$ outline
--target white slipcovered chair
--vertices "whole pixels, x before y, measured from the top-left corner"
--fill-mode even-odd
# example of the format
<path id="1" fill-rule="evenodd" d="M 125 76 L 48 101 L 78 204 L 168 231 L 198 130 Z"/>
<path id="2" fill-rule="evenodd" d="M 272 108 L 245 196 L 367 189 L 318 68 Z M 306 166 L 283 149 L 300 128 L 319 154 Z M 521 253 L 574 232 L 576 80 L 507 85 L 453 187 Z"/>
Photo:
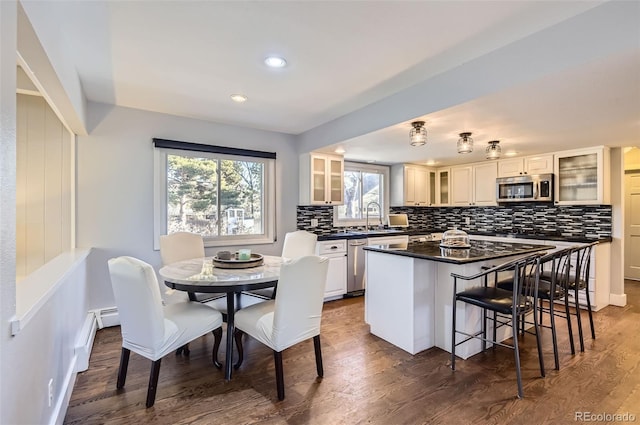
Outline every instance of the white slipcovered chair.
<path id="1" fill-rule="evenodd" d="M 300 230 L 286 233 L 283 245 L 282 255 L 280 256 L 291 259 L 306 256 L 310 256 L 315 254 L 315 248 L 317 240 L 317 235 L 307 231 Z"/>
<path id="2" fill-rule="evenodd" d="M 284 400 L 284 382 L 282 362 L 282 351 L 300 342 L 313 338 L 314 342 L 317 373 L 319 377 L 323 377 L 323 370 L 320 341 L 320 329 L 328 262 L 327 258 L 315 256 L 306 256 L 283 263 L 278 284 L 278 294 L 275 299 L 256 304 L 240 310 L 235 315 L 235 338 L 240 358 L 234 368 L 239 368 L 243 361 L 242 334 L 246 333 L 272 349 L 274 354 L 278 400 Z"/>
<path id="3" fill-rule="evenodd" d="M 220 312 L 201 303 L 188 301 L 163 306 L 159 287 L 155 272 L 150 265 L 136 258 L 124 256 L 108 260 L 108 267 L 121 325 L 122 343 L 122 350 L 117 382 L 117 389 L 123 388 L 125 383 L 130 353 L 132 351 L 152 361 L 146 404 L 147 409 L 154 404 L 159 373 L 162 357 L 193 340 L 212 331 L 214 335 L 214 345 L 212 353 L 213 362 L 219 369 L 221 364 L 217 361 L 216 354 L 222 338 L 222 317 Z"/>
<path id="4" fill-rule="evenodd" d="M 205 257 L 205 252 L 204 243 L 201 235 L 195 233 L 185 232 L 177 232 L 166 235 L 160 235 L 160 253 L 163 265 L 166 265 L 185 260 Z M 224 294 L 201 294 L 193 293 L 188 295 L 190 300 L 204 302 L 224 296 Z M 170 293 L 174 290 L 168 290 L 167 293 Z"/>
<path id="5" fill-rule="evenodd" d="M 286 232 L 281 256 L 288 259 L 292 259 L 307 256 L 315 255 L 315 248 L 317 240 L 317 235 L 307 231 L 300 230 L 296 231 L 287 233 Z M 271 299 L 275 298 L 276 288 L 266 288 L 246 292 L 267 299 Z"/>
<path id="6" fill-rule="evenodd" d="M 201 235 L 188 232 L 177 232 L 166 235 L 160 235 L 160 252 L 162 261 L 164 265 L 173 263 L 189 259 L 205 257 L 205 252 L 204 243 Z"/>

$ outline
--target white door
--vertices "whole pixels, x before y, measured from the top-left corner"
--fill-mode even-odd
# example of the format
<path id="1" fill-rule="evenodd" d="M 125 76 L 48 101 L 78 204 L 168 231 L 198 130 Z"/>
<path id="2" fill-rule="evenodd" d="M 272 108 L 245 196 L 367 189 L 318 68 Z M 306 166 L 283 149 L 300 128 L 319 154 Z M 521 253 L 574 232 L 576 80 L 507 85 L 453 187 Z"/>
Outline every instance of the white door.
<path id="1" fill-rule="evenodd" d="M 628 279 L 640 280 L 640 172 L 625 174 L 625 268 L 625 278 Z"/>

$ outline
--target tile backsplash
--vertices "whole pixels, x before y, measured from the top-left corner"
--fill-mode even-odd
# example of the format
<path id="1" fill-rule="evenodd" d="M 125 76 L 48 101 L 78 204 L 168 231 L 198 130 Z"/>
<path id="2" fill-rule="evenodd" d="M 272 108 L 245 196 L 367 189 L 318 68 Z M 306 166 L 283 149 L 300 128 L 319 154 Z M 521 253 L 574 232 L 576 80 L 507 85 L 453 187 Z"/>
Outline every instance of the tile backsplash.
<path id="1" fill-rule="evenodd" d="M 422 232 L 442 231 L 455 227 L 473 233 L 481 232 L 496 233 L 531 233 L 591 238 L 612 237 L 612 210 L 611 205 L 561 206 L 528 203 L 505 206 L 481 207 L 391 207 L 390 213 L 406 213 L 409 218 L 409 231 L 417 233 Z M 329 234 L 341 229 L 333 227 L 333 206 L 297 206 L 297 228 L 307 230 L 319 234 Z M 311 227 L 311 219 L 318 219 L 318 226 Z M 469 217 L 469 225 L 465 224 Z"/>

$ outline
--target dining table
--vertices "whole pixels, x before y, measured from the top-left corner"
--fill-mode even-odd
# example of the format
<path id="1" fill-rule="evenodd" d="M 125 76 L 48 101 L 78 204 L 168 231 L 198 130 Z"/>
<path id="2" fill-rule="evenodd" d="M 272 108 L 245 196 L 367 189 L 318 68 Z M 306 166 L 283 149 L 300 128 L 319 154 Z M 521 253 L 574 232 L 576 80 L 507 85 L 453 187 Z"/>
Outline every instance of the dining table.
<path id="1" fill-rule="evenodd" d="M 226 293 L 227 334 L 226 338 L 225 367 L 225 380 L 230 381 L 232 374 L 234 316 L 237 308 L 236 299 L 244 291 L 273 287 L 277 284 L 280 272 L 280 268 L 285 259 L 281 257 L 264 255 L 262 265 L 244 268 L 224 268 L 214 264 L 216 257 L 205 257 L 186 260 L 166 265 L 159 270 L 159 274 L 169 288 L 187 292 L 191 300 L 196 301 L 195 293 Z"/>

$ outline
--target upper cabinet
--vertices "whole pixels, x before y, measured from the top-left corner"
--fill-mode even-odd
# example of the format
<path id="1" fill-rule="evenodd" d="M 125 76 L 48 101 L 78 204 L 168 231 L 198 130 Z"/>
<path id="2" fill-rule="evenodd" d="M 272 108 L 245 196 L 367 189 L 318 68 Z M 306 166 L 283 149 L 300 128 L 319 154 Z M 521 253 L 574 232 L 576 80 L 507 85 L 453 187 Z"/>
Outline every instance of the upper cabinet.
<path id="1" fill-rule="evenodd" d="M 555 186 L 555 205 L 600 204 L 610 204 L 609 187 L 609 149 L 605 147 L 559 152 L 555 153 L 554 170 L 556 179 Z"/>
<path id="2" fill-rule="evenodd" d="M 540 174 L 554 173 L 554 167 L 553 154 L 545 154 L 547 155 L 527 156 L 529 157 L 498 160 L 498 177 L 510 177 L 531 174 L 533 175 Z"/>
<path id="3" fill-rule="evenodd" d="M 435 171 L 423 166 L 408 164 L 399 164 L 391 166 L 391 180 L 390 203 L 393 206 L 425 206 L 434 205 L 436 201 L 435 189 L 436 179 L 436 175 Z"/>
<path id="4" fill-rule="evenodd" d="M 437 180 L 436 184 L 437 190 L 437 204 L 441 206 L 446 206 L 450 204 L 450 180 L 451 168 L 446 168 L 444 169 L 439 169 L 437 172 Z"/>
<path id="5" fill-rule="evenodd" d="M 496 200 L 496 189 L 497 165 L 495 161 L 492 162 L 454 167 L 451 168 L 451 200 L 450 205 L 457 206 L 490 206 L 497 205 Z"/>
<path id="6" fill-rule="evenodd" d="M 344 163 L 342 156 L 315 153 L 303 154 L 300 158 L 300 190 L 299 199 L 301 205 L 342 205 L 344 201 L 343 195 L 344 191 L 343 185 Z"/>

